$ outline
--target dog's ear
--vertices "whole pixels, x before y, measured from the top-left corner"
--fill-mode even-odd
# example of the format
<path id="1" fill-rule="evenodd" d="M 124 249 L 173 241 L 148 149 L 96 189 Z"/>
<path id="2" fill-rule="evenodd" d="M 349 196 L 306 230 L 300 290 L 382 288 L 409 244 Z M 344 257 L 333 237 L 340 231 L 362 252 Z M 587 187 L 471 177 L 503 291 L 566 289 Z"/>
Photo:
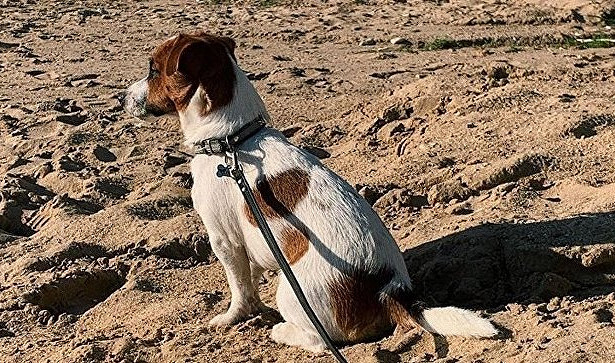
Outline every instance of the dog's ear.
<path id="1" fill-rule="evenodd" d="M 236 59 L 234 52 L 236 48 L 236 43 L 234 39 L 230 37 L 224 36 L 218 36 L 212 35 L 208 33 L 205 31 L 200 31 L 193 34 L 195 37 L 210 38 L 216 39 L 216 40 L 221 42 L 227 49 L 229 53 L 232 57 L 235 61 Z"/>
<path id="2" fill-rule="evenodd" d="M 228 61 L 228 49 L 227 40 L 223 41 L 221 37 L 207 36 L 203 37 L 185 34 L 179 34 L 175 40 L 172 49 L 167 60 L 167 64 L 165 72 L 168 76 L 179 73 L 188 80 L 199 80 L 210 77 L 220 71 Z M 234 43 L 231 38 L 226 38 L 232 42 L 234 48 Z"/>
<path id="3" fill-rule="evenodd" d="M 233 59 L 236 60 L 235 54 L 234 53 L 236 46 L 236 42 L 232 38 L 223 36 L 219 38 L 223 43 L 225 45 Z"/>

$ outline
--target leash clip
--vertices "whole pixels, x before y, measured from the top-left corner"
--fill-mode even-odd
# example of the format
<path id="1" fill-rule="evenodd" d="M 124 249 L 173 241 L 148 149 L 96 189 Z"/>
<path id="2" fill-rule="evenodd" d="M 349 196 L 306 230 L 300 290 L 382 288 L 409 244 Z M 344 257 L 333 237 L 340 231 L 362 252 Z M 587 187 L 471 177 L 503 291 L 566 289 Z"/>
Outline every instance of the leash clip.
<path id="1" fill-rule="evenodd" d="M 238 160 L 238 155 L 237 151 L 233 146 L 229 139 L 231 137 L 227 136 L 226 141 L 229 149 L 225 158 L 226 163 L 229 168 L 230 175 L 236 180 L 240 180 L 242 178 L 243 170 Z"/>
<path id="2" fill-rule="evenodd" d="M 229 147 L 225 154 L 224 159 L 226 165 L 218 164 L 216 176 L 221 177 L 230 176 L 239 183 L 242 179 L 243 175 L 243 169 L 239 163 L 237 150 L 229 143 L 229 138 L 227 135 L 226 140 L 227 144 Z"/>

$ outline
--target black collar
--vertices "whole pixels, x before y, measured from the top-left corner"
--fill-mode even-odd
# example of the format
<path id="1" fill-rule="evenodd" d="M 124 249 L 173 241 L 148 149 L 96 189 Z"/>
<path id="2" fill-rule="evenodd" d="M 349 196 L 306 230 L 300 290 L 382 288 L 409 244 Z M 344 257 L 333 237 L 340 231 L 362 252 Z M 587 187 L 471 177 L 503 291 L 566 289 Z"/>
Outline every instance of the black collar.
<path id="1" fill-rule="evenodd" d="M 208 155 L 219 154 L 235 150 L 236 146 L 241 144 L 263 128 L 265 127 L 266 121 L 261 114 L 249 123 L 243 126 L 234 133 L 224 138 L 213 138 L 201 140 L 195 143 L 195 154 L 204 154 Z"/>

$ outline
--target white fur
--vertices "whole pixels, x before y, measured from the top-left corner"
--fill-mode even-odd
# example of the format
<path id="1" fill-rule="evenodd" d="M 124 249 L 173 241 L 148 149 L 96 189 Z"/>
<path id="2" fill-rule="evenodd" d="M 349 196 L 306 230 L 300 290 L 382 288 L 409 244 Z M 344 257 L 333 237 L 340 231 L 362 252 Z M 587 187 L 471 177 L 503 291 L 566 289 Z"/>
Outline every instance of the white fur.
<path id="1" fill-rule="evenodd" d="M 277 130 L 266 128 L 242 144 L 238 156 L 251 187 L 263 176 L 273 176 L 289 169 L 300 169 L 309 174 L 310 180 L 307 196 L 293 210 L 293 223 L 302 223 L 309 232 L 310 242 L 308 251 L 291 266 L 313 309 L 334 340 L 344 341 L 345 337 L 334 319 L 328 288 L 342 277 L 342 271 L 348 271 L 357 266 L 375 272 L 384 267 L 394 272 L 393 280 L 382 291 L 392 291 L 397 287 L 411 284 L 403 258 L 397 245 L 373 209 L 349 184 L 323 165 L 314 156 L 294 146 Z M 231 293 L 231 301 L 228 311 L 213 318 L 209 324 L 216 325 L 232 324 L 262 310 L 257 281 L 265 269 L 280 270 L 278 265 L 258 229 L 250 223 L 243 212 L 244 200 L 235 182 L 230 178 L 217 176 L 218 165 L 225 163 L 224 156 L 198 154 L 191 162 L 194 185 L 192 191 L 193 203 L 207 230 L 212 248 L 225 270 Z M 189 105 L 179 116 L 187 145 L 203 139 L 229 135 L 258 116 L 269 117 L 262 100 L 243 72 L 235 65 L 236 82 L 232 102 L 226 106 L 203 117 L 203 108 L 207 103 L 202 88 L 196 92 Z M 271 337 L 278 342 L 300 346 L 313 351 L 325 349 L 322 341 L 300 306 L 284 276 L 280 274 L 279 285 L 276 297 L 277 307 L 286 322 L 276 325 Z M 449 324 L 443 322 L 444 315 L 435 310 L 427 310 L 426 322 L 437 332 L 455 331 Z M 477 317 L 463 315 L 461 331 L 473 333 L 468 324 L 482 324 Z M 269 221 L 271 229 L 276 235 L 291 222 L 282 218 Z"/>
<path id="2" fill-rule="evenodd" d="M 126 97 L 124 103 L 124 107 L 127 112 L 133 116 L 140 118 L 144 118 L 147 114 L 146 105 L 146 101 L 149 87 L 148 86 L 147 77 L 135 83 L 129 87 L 126 93 Z"/>
<path id="3" fill-rule="evenodd" d="M 498 334 L 497 330 L 490 322 L 485 319 L 481 318 L 473 312 L 455 307 L 445 307 L 428 309 L 423 311 L 423 315 L 419 322 L 424 329 L 432 333 L 448 336 L 452 335 L 470 337 L 492 337 Z"/>

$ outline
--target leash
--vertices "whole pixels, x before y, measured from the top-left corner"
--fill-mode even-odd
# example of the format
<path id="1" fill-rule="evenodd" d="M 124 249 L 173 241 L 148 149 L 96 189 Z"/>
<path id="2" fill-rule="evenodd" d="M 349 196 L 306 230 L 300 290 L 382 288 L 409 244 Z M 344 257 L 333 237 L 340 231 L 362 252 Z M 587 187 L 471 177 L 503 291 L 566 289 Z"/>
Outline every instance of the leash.
<path id="1" fill-rule="evenodd" d="M 276 242 L 272 232 L 264 216 L 246 179 L 242 168 L 238 161 L 236 148 L 230 147 L 228 151 L 232 156 L 226 155 L 225 160 L 226 166 L 220 164 L 218 167 L 217 177 L 230 176 L 235 180 L 245 200 L 252 213 L 263 236 L 290 285 L 300 304 L 319 334 L 338 362 L 343 363 L 347 363 L 346 359 L 334 344 L 330 337 L 308 302 L 292 270 L 283 253 Z M 229 141 L 227 137 L 226 145 L 232 145 Z"/>

